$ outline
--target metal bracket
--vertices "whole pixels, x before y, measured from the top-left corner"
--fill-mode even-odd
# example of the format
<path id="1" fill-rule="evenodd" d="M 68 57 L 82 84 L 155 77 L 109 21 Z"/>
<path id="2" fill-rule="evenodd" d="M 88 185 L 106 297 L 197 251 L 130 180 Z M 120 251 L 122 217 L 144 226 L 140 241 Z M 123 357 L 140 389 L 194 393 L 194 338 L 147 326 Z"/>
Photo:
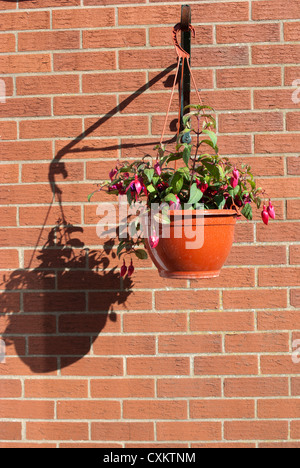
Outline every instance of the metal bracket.
<path id="1" fill-rule="evenodd" d="M 191 57 L 191 31 L 189 27 L 191 23 L 191 7 L 188 5 L 183 5 L 181 8 L 181 31 L 182 29 L 181 38 L 181 46 Z M 182 90 L 181 97 L 181 130 L 183 129 L 183 125 L 182 120 L 183 116 L 187 111 L 184 112 L 184 107 L 190 104 L 190 93 L 191 91 L 190 78 L 191 80 L 189 68 L 186 63 L 184 63 L 183 78 Z M 190 134 L 185 134 L 185 140 L 187 136 L 190 138 Z M 180 87 L 180 81 L 179 84 Z"/>

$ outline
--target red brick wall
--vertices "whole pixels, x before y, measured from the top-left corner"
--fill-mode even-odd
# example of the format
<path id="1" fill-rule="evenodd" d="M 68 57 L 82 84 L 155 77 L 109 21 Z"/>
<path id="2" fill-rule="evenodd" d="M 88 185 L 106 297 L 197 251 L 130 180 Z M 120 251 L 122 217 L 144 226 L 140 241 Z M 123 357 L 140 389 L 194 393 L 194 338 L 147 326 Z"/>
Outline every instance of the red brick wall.
<path id="1" fill-rule="evenodd" d="M 1 166 L 0 216 L 1 332 L 6 345 L 6 361 L 0 364 L 0 433 L 1 447 L 154 447 L 271 447 L 295 447 L 300 445 L 300 364 L 292 361 L 293 341 L 300 338 L 300 224 L 299 220 L 300 198 L 300 95 L 299 38 L 300 1 L 296 0 L 190 1 L 196 33 L 191 62 L 204 100 L 216 109 L 222 154 L 249 162 L 274 201 L 278 218 L 267 227 L 259 220 L 237 223 L 235 245 L 219 279 L 196 281 L 173 281 L 160 279 L 149 261 L 140 264 L 132 282 L 121 283 L 114 251 L 104 252 L 96 233 L 98 196 L 90 205 L 86 199 L 96 181 L 105 177 L 116 159 L 140 157 L 151 151 L 160 134 L 169 96 L 172 72 L 164 71 L 177 61 L 171 41 L 171 27 L 180 20 L 180 3 L 155 0 L 1 0 L 0 5 L 0 78 L 6 83 L 6 102 L 0 102 Z"/>

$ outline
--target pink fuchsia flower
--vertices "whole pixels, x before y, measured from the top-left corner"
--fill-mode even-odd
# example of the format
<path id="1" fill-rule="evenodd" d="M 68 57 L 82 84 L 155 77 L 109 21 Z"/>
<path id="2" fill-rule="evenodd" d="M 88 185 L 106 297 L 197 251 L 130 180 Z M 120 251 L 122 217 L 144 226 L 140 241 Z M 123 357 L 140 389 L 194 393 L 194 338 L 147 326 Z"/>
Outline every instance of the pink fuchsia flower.
<path id="1" fill-rule="evenodd" d="M 152 249 L 156 248 L 159 242 L 159 238 L 156 233 L 155 229 L 153 229 L 153 233 L 151 237 L 150 235 L 149 242 L 150 246 Z"/>
<path id="2" fill-rule="evenodd" d="M 181 205 L 181 203 L 179 197 L 176 195 L 175 194 L 176 199 L 176 203 L 171 201 L 169 203 L 170 209 L 173 210 L 177 210 Z"/>
<path id="3" fill-rule="evenodd" d="M 235 167 L 232 173 L 233 177 L 232 177 L 230 182 L 233 188 L 235 188 L 238 184 L 238 180 L 239 182 L 240 175 L 239 171 Z"/>
<path id="4" fill-rule="evenodd" d="M 133 263 L 131 258 L 131 263 L 129 267 L 128 266 L 128 271 L 127 276 L 130 277 L 131 277 L 134 272 L 135 269 L 134 268 Z"/>
<path id="5" fill-rule="evenodd" d="M 156 164 L 154 166 L 155 172 L 158 173 L 156 174 L 160 176 L 162 172 L 161 167 L 159 163 L 160 162 L 156 162 Z"/>
<path id="6" fill-rule="evenodd" d="M 265 205 L 263 205 L 263 209 L 261 213 L 261 216 L 263 221 L 267 226 L 268 224 L 269 218 L 269 214 Z"/>
<path id="7" fill-rule="evenodd" d="M 123 266 L 121 268 L 121 277 L 124 277 L 126 275 L 127 271 L 127 267 L 125 263 L 125 260 L 123 260 Z"/>
<path id="8" fill-rule="evenodd" d="M 136 201 L 137 201 L 140 194 L 143 189 L 144 194 L 147 196 L 147 189 L 142 180 L 141 182 L 136 174 L 135 177 L 134 181 L 132 181 L 126 190 L 126 193 L 130 188 L 132 192 L 135 193 L 135 197 Z"/>
<path id="9" fill-rule="evenodd" d="M 201 190 L 202 193 L 206 193 L 204 192 L 208 189 L 209 185 L 206 183 L 202 183 L 200 180 L 196 179 L 197 187 L 197 188 Z"/>
<path id="10" fill-rule="evenodd" d="M 112 182 L 114 178 L 114 177 L 117 173 L 118 171 L 117 166 L 116 168 L 111 170 L 109 174 L 109 176 L 111 180 Z"/>
<path id="11" fill-rule="evenodd" d="M 269 207 L 268 205 L 267 211 L 269 215 L 272 219 L 275 219 L 275 210 L 271 202 L 271 199 L 269 202 Z"/>

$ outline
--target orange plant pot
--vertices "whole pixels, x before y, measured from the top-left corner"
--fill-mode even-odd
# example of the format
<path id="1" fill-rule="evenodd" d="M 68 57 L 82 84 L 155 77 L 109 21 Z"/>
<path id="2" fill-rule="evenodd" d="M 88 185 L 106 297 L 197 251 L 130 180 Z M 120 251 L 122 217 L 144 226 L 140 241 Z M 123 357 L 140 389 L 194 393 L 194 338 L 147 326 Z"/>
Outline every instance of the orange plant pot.
<path id="1" fill-rule="evenodd" d="M 159 242 L 156 248 L 151 248 L 147 236 L 145 239 L 146 248 L 161 277 L 180 279 L 184 279 L 207 278 L 218 277 L 221 269 L 225 262 L 230 252 L 234 238 L 234 232 L 237 215 L 236 211 L 232 210 L 200 210 L 196 211 L 190 210 L 171 210 L 169 214 L 171 221 L 167 235 L 163 237 L 163 226 L 159 224 Z M 150 234 L 150 229 L 149 227 L 148 238 Z M 148 222 L 150 226 L 150 220 Z"/>

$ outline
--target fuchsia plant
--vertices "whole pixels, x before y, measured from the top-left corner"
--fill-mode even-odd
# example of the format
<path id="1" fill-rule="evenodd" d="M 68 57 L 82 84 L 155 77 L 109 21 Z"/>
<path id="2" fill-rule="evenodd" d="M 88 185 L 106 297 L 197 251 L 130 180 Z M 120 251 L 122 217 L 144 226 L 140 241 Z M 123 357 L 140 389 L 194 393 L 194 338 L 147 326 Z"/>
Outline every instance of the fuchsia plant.
<path id="1" fill-rule="evenodd" d="M 216 126 L 215 118 L 205 112 L 213 110 L 210 106 L 190 105 L 184 110 L 190 110 L 183 118 L 184 129 L 178 136 L 174 152 L 170 152 L 164 145 L 156 145 L 157 155 L 154 164 L 151 157 L 146 157 L 141 160 L 136 160 L 130 164 L 126 162 L 119 163 L 109 174 L 110 180 L 100 186 L 99 190 L 106 188 L 110 194 L 126 195 L 129 205 L 142 200 L 146 201 L 147 208 L 150 209 L 152 204 L 164 204 L 170 209 L 196 209 L 200 201 L 205 210 L 235 209 L 238 215 L 244 217 L 248 220 L 252 220 L 253 213 L 252 206 L 255 205 L 259 209 L 263 200 L 262 220 L 267 225 L 270 218 L 275 219 L 275 211 L 270 199 L 267 209 L 265 198 L 265 193 L 261 188 L 257 188 L 250 166 L 243 164 L 239 169 L 227 158 L 220 157 L 217 142 L 217 135 L 213 130 Z M 134 240 L 130 237 L 120 241 L 117 251 L 118 256 L 135 254 L 139 258 L 147 258 L 145 247 L 143 235 Z M 121 276 L 131 276 L 134 270 L 132 259 L 128 270 L 124 259 L 121 271 Z M 160 240 L 154 230 L 149 239 L 150 246 L 155 250 Z M 201 151 L 203 147 L 213 149 L 213 154 Z M 191 135 L 190 142 L 182 142 L 187 135 Z M 175 169 L 169 165 L 175 161 Z"/>

